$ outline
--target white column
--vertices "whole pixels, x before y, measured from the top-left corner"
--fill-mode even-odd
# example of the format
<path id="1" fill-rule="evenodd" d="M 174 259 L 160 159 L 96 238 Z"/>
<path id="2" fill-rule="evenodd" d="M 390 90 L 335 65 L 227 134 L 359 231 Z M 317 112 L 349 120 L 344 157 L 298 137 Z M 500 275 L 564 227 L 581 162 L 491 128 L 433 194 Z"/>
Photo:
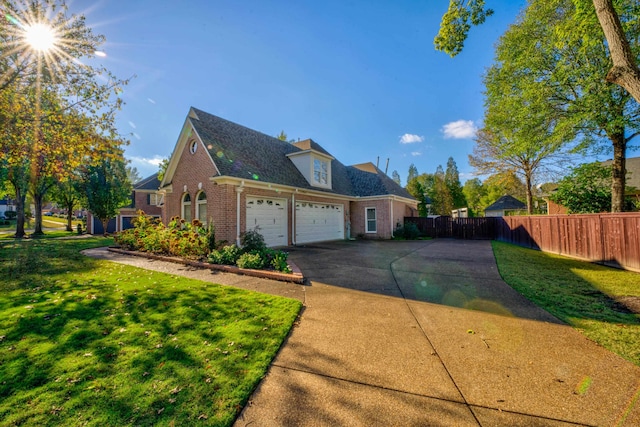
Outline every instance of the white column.
<path id="1" fill-rule="evenodd" d="M 237 199 L 237 204 L 236 208 L 237 212 L 236 219 L 237 224 L 236 225 L 237 234 L 236 239 L 236 245 L 240 247 L 240 238 L 241 230 L 240 232 L 241 222 L 241 194 L 245 188 L 243 187 L 244 181 L 240 186 L 236 187 Z"/>

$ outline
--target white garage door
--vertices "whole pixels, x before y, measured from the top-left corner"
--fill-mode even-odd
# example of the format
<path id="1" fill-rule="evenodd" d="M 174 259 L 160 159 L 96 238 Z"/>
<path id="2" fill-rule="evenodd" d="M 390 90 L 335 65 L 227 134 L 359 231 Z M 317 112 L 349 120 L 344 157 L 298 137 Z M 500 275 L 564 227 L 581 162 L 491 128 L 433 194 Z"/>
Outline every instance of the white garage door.
<path id="1" fill-rule="evenodd" d="M 300 244 L 304 243 L 344 239 L 344 206 L 300 201 L 296 203 L 296 243 Z"/>
<path id="2" fill-rule="evenodd" d="M 247 231 L 253 231 L 257 225 L 259 227 L 258 231 L 264 238 L 267 246 L 287 246 L 287 212 L 286 208 L 287 204 L 286 200 L 282 199 L 274 199 L 259 197 L 247 197 L 246 206 L 246 227 Z"/>

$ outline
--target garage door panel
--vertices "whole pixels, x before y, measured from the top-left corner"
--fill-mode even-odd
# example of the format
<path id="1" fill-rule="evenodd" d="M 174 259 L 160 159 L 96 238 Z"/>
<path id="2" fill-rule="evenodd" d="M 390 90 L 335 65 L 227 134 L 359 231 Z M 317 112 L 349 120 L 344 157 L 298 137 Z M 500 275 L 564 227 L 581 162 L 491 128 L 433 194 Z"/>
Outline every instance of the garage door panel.
<path id="1" fill-rule="evenodd" d="M 296 243 L 306 243 L 323 241 L 344 239 L 344 206 L 306 202 L 296 202 Z"/>
<path id="2" fill-rule="evenodd" d="M 258 226 L 258 231 L 264 238 L 267 246 L 286 246 L 288 242 L 287 235 L 287 223 L 286 200 L 282 199 L 273 199 L 258 197 L 247 197 L 246 208 L 246 227 L 247 231 L 255 230 Z"/>

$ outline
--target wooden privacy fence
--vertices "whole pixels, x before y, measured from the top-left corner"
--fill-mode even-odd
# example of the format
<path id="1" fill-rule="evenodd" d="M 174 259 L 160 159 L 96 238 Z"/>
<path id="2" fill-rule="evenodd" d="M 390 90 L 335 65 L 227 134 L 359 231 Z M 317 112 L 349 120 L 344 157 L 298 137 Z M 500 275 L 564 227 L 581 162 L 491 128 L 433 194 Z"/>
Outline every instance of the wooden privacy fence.
<path id="1" fill-rule="evenodd" d="M 430 237 L 449 237 L 467 239 L 493 239 L 539 250 L 594 262 L 609 266 L 640 271 L 640 213 L 622 213 L 616 214 L 551 215 L 547 216 L 521 216 L 474 218 L 460 218 L 454 219 L 450 217 L 424 218 L 405 217 L 405 223 L 415 223 L 423 235 Z"/>
<path id="2" fill-rule="evenodd" d="M 406 226 L 407 223 L 414 223 L 423 236 L 435 238 L 450 237 L 464 239 L 494 239 L 495 237 L 499 218 L 486 217 L 480 218 L 454 218 L 447 216 L 440 216 L 438 217 L 405 217 L 404 221 Z"/>

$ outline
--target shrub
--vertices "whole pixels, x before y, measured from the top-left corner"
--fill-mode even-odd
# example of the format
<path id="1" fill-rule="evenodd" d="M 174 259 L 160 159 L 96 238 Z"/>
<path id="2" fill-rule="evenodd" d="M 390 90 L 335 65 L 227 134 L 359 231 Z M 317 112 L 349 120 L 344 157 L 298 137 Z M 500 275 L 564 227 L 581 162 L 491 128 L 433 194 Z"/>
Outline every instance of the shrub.
<path id="1" fill-rule="evenodd" d="M 241 254 L 237 261 L 237 266 L 241 268 L 252 269 L 260 269 L 264 268 L 265 264 L 262 253 L 258 252 L 248 252 Z"/>
<path id="2" fill-rule="evenodd" d="M 210 253 L 208 259 L 210 263 L 224 265 L 235 265 L 240 255 L 240 250 L 234 243 L 233 245 L 225 246 L 219 250 L 215 250 Z"/>
<path id="3" fill-rule="evenodd" d="M 17 212 L 15 211 L 5 211 L 5 217 L 10 220 L 13 219 L 15 219 L 17 216 Z"/>
<path id="4" fill-rule="evenodd" d="M 290 267 L 287 263 L 288 253 L 281 251 L 275 251 L 271 260 L 270 265 L 277 271 L 288 273 L 293 273 Z"/>
<path id="5" fill-rule="evenodd" d="M 413 240 L 417 239 L 420 235 L 420 231 L 415 223 L 406 223 L 405 226 L 398 226 L 393 234 L 397 238 L 401 238 L 409 240 Z"/>
<path id="6" fill-rule="evenodd" d="M 241 234 L 241 245 L 243 253 L 254 252 L 259 252 L 264 251 L 267 247 L 263 236 L 259 232 L 259 227 L 257 227 L 253 230 L 247 231 Z"/>

